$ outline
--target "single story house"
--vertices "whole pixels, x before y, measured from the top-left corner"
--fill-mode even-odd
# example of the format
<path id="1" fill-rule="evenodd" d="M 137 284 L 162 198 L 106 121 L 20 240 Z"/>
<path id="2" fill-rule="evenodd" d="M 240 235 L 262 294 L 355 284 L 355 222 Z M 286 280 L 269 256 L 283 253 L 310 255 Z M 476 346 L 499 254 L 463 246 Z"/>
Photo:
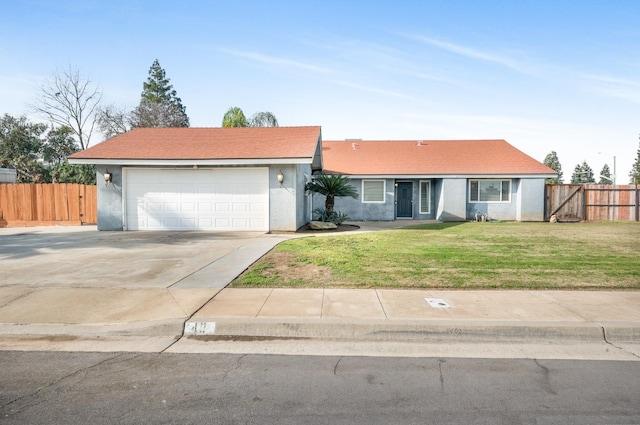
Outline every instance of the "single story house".
<path id="1" fill-rule="evenodd" d="M 359 194 L 358 198 L 336 198 L 335 209 L 346 214 L 353 220 L 434 219 L 444 221 L 463 221 L 482 216 L 492 219 L 515 221 L 544 221 L 544 179 L 557 176 L 555 171 L 525 154 L 503 140 L 459 140 L 379 141 L 348 140 L 344 141 L 323 141 L 323 171 L 328 174 L 339 174 L 348 175 Z M 314 196 L 314 208 L 323 207 L 321 197 Z"/>
<path id="2" fill-rule="evenodd" d="M 544 215 L 544 178 L 555 176 L 555 172 L 502 140 L 452 141 L 349 141 L 323 142 L 319 125 L 303 127 L 243 128 L 138 128 L 71 155 L 68 161 L 73 164 L 95 164 L 98 176 L 98 230 L 296 231 L 311 219 L 313 209 L 324 206 L 324 196 L 305 194 L 305 186 L 317 172 L 345 174 L 349 176 L 360 195 L 358 199 L 338 198 L 335 207 L 355 220 L 432 219 L 446 221 L 467 220 L 479 212 L 499 220 L 543 221 Z"/>

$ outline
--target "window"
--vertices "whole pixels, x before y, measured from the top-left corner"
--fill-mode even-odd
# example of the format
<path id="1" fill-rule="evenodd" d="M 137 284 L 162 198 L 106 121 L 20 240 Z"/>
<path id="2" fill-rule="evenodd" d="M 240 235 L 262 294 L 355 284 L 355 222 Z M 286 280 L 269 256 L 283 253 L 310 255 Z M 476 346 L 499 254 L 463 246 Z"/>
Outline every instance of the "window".
<path id="1" fill-rule="evenodd" d="M 430 181 L 420 181 L 419 189 L 420 203 L 420 214 L 430 214 Z"/>
<path id="2" fill-rule="evenodd" d="M 362 203 L 385 203 L 385 180 L 362 180 Z"/>
<path id="3" fill-rule="evenodd" d="M 469 198 L 470 202 L 510 202 L 511 180 L 470 180 L 470 194 Z"/>

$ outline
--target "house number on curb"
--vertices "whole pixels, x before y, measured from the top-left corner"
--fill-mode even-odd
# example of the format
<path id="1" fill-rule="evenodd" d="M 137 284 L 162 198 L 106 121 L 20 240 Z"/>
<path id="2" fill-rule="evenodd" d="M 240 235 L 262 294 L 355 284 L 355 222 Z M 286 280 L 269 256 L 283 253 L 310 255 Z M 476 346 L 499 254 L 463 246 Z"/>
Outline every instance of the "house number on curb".
<path id="1" fill-rule="evenodd" d="M 192 336 L 203 335 L 215 335 L 215 322 L 187 322 L 185 325 L 184 334 Z"/>

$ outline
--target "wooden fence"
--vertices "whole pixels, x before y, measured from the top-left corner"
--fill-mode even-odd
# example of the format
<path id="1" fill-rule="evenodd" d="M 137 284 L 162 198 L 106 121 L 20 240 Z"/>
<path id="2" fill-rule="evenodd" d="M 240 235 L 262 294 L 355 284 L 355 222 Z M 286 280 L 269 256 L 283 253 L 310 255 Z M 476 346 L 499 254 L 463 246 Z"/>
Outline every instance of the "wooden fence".
<path id="1" fill-rule="evenodd" d="M 548 220 L 554 214 L 559 221 L 594 221 L 598 220 L 619 221 L 640 221 L 640 186 L 636 185 L 563 184 L 558 185 L 548 184 L 545 189 L 545 219 Z"/>
<path id="2" fill-rule="evenodd" d="M 93 224 L 97 223 L 97 191 L 95 186 L 76 184 L 0 184 L 0 227 L 44 226 L 49 225 L 72 225 Z"/>

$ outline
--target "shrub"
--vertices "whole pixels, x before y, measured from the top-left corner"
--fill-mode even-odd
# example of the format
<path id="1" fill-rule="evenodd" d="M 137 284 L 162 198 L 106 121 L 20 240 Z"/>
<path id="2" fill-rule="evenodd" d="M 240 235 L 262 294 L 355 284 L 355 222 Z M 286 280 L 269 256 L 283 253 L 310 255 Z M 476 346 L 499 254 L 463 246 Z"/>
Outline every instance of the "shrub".
<path id="1" fill-rule="evenodd" d="M 315 220 L 325 222 L 332 222 L 338 225 L 342 224 L 343 222 L 348 220 L 350 218 L 347 214 L 337 211 L 330 211 L 326 209 L 322 208 L 318 208 L 313 211 L 313 213 Z"/>

